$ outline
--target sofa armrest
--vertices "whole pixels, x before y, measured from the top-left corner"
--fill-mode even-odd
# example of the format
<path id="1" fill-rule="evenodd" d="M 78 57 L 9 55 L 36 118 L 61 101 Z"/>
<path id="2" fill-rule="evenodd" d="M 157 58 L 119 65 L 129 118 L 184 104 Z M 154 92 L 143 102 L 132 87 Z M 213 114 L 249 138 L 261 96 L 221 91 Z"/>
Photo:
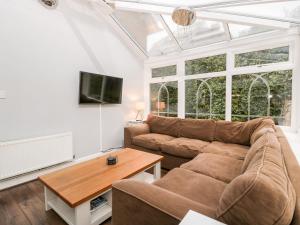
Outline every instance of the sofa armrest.
<path id="1" fill-rule="evenodd" d="M 130 146 L 132 143 L 132 138 L 139 135 L 144 134 L 150 133 L 150 129 L 148 124 L 141 124 L 139 125 L 127 127 L 124 128 L 124 143 L 125 147 L 130 147 Z"/>
<path id="2" fill-rule="evenodd" d="M 210 217 L 215 218 L 215 210 L 212 209 L 206 206 L 169 191 L 154 185 L 132 180 L 122 180 L 113 184 L 112 193 L 113 204 L 112 221 L 112 225 L 166 225 L 164 224 L 173 225 L 178 225 L 187 212 L 191 209 Z"/>

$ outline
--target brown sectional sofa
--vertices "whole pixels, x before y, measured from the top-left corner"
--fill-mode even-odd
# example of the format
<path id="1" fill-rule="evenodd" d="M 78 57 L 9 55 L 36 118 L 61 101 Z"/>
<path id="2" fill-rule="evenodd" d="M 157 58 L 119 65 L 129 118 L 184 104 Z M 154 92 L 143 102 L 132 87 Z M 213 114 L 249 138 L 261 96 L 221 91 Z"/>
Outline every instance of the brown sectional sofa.
<path id="1" fill-rule="evenodd" d="M 193 210 L 230 225 L 300 225 L 300 167 L 288 144 L 281 130 L 268 118 L 262 118 L 244 122 L 231 122 L 208 120 L 199 120 L 158 117 L 154 116 L 143 125 L 125 128 L 125 146 L 165 156 L 161 167 L 171 170 L 167 175 L 152 184 L 129 180 L 123 180 L 113 185 L 113 225 L 174 225 L 180 222 L 189 209 Z"/>

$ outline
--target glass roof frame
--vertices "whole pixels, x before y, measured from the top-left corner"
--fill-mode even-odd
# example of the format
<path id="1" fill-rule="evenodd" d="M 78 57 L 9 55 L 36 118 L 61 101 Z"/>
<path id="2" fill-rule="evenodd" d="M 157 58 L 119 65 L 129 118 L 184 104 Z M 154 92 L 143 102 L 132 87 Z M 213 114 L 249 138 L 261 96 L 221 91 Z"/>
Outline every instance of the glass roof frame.
<path id="1" fill-rule="evenodd" d="M 166 1 L 156 0 L 105 0 L 105 2 L 112 3 L 114 3 L 118 1 L 120 2 L 133 3 L 156 6 L 167 7 L 172 7 L 174 8 L 184 6 L 189 7 L 195 9 L 211 9 L 224 7 L 237 6 L 244 5 L 263 4 L 273 2 L 284 2 L 299 1 L 297 0 L 245 0 L 206 0 L 205 3 L 201 2 L 197 2 L 197 0 L 170 0 Z"/>
<path id="2" fill-rule="evenodd" d="M 231 12 L 224 7 L 225 3 L 231 3 L 236 2 L 236 5 L 231 7 L 237 7 L 250 4 L 253 6 L 253 2 L 257 2 L 257 0 L 242 0 L 246 4 L 241 4 L 242 1 L 238 0 L 234 1 L 230 0 L 224 1 L 211 0 L 210 2 L 217 2 L 221 5 L 220 9 L 216 8 L 196 11 L 197 16 L 200 15 L 200 18 L 198 18 L 197 23 L 202 25 L 197 27 L 197 29 L 191 29 L 191 32 L 198 31 L 203 29 L 202 34 L 196 37 L 199 39 L 198 43 L 194 40 L 187 41 L 184 36 L 181 41 L 178 34 L 183 29 L 178 26 L 177 29 L 171 24 L 170 20 L 165 20 L 169 13 L 156 12 L 144 10 L 139 8 L 135 10 L 134 8 L 126 9 L 118 9 L 117 6 L 115 11 L 122 10 L 133 13 L 146 13 L 157 21 L 158 21 L 158 27 L 162 30 L 164 30 L 164 38 L 168 38 L 169 43 L 167 44 L 170 48 L 174 47 L 174 52 L 183 51 L 189 49 L 196 48 L 208 45 L 234 40 L 240 38 L 246 38 L 250 36 L 268 33 L 276 30 L 276 25 L 280 29 L 286 29 L 291 25 L 296 26 L 300 25 L 300 14 L 299 16 L 299 20 L 293 20 L 273 18 L 265 16 L 248 15 L 241 13 Z M 128 32 L 121 19 L 112 14 L 111 15 L 114 20 L 130 38 L 142 51 L 148 57 L 168 54 L 172 52 L 170 49 L 161 51 L 158 49 L 155 54 L 149 53 L 148 44 L 147 42 L 147 47 L 141 45 L 136 39 L 132 33 Z M 204 45 L 200 44 L 201 40 L 199 37 L 207 35 L 210 40 L 213 35 L 213 31 L 217 26 L 221 27 L 223 38 L 216 39 L 212 43 L 208 41 L 203 41 Z M 212 19 L 211 27 L 207 26 L 208 31 L 204 29 L 203 26 L 205 27 L 205 22 L 209 22 L 209 17 L 205 19 L 206 13 L 210 13 L 218 15 L 218 14 L 228 16 L 229 20 L 222 20 L 216 17 L 215 21 Z M 146 38 L 150 41 L 149 36 L 153 36 L 152 39 L 156 36 L 156 43 L 152 44 L 156 48 L 166 46 L 159 43 L 168 43 L 164 40 L 159 40 L 158 33 L 146 34 Z M 136 0 L 117 0 L 131 4 L 132 3 L 136 4 Z M 150 4 L 149 2 L 154 2 L 157 0 L 140 0 L 138 2 Z M 243 17 L 245 22 L 233 21 L 239 17 Z M 261 0 L 259 4 L 260 5 L 271 1 L 265 0 Z M 300 12 L 300 0 L 291 0 L 291 2 L 299 2 L 299 14 Z M 286 2 L 286 0 L 278 0 L 278 2 Z M 108 0 L 111 2 L 117 2 L 112 0 Z M 203 18 L 201 18 L 202 14 L 205 14 Z M 273 25 L 272 20 L 274 20 L 275 25 Z M 245 19 L 249 19 L 249 23 Z M 209 36 L 209 32 L 211 32 L 211 36 Z M 235 18 L 230 16 L 237 16 Z M 156 5 L 160 5 L 157 2 Z M 264 22 L 261 25 L 260 22 Z"/>

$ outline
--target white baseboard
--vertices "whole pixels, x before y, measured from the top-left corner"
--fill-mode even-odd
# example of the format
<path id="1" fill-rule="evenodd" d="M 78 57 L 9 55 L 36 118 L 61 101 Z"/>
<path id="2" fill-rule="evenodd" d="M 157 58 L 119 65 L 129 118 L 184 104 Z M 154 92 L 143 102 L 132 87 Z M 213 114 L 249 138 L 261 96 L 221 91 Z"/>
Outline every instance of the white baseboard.
<path id="1" fill-rule="evenodd" d="M 16 177 L 0 181 L 0 190 L 6 189 L 17 185 L 31 181 L 37 179 L 38 177 L 43 175 L 49 173 L 80 163 L 88 160 L 102 156 L 106 154 L 110 154 L 111 152 L 118 151 L 118 149 L 117 149 L 110 152 L 106 153 L 101 152 L 87 156 L 78 159 L 74 159 L 74 160 L 70 162 L 64 163 L 51 167 L 43 169 L 26 174 L 21 175 Z"/>

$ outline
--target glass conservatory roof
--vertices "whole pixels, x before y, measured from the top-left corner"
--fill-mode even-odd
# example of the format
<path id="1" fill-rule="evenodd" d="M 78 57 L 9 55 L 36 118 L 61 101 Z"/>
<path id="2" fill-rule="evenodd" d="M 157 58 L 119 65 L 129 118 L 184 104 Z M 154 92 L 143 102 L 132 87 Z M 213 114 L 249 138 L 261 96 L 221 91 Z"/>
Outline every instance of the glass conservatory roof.
<path id="1" fill-rule="evenodd" d="M 275 1 L 265 0 L 183 0 L 169 0 L 165 1 L 157 0 L 107 0 L 114 10 L 111 16 L 115 21 L 139 48 L 148 56 L 155 56 L 164 55 L 213 44 L 240 38 L 245 38 L 254 35 L 261 35 L 274 31 L 284 31 L 296 26 L 300 26 L 300 0 L 279 0 Z M 196 14 L 196 20 L 191 26 L 181 26 L 173 22 L 171 15 L 175 8 L 184 6 L 191 8 Z"/>
<path id="2" fill-rule="evenodd" d="M 246 15 L 246 16 L 253 17 L 268 18 L 276 20 L 287 21 L 297 23 L 295 24 L 300 23 L 300 1 L 285 1 L 281 2 L 277 2 L 254 5 L 226 7 L 217 9 L 217 11 L 221 12 Z"/>

